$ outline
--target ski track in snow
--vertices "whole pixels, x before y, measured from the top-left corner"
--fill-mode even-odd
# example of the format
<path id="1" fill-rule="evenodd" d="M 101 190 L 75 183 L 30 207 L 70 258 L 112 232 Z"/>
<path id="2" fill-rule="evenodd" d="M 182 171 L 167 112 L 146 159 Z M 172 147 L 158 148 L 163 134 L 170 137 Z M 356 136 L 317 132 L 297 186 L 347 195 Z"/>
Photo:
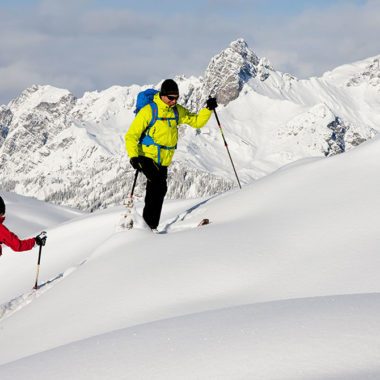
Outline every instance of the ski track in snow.
<path id="1" fill-rule="evenodd" d="M 81 266 L 87 262 L 87 258 L 78 265 L 74 267 L 69 268 L 64 272 L 59 274 L 55 277 L 39 285 L 37 290 L 33 288 L 30 292 L 28 292 L 16 297 L 10 301 L 0 305 L 0 321 L 5 319 L 12 315 L 23 308 L 28 305 L 43 294 L 48 291 L 54 286 L 78 269 Z"/>
<path id="2" fill-rule="evenodd" d="M 48 291 L 87 262 L 90 258 L 87 258 L 77 265 L 69 268 L 55 277 L 39 285 L 37 289 L 33 289 L 29 292 L 23 294 L 14 298 L 8 302 L 0 305 L 0 321 L 7 318 L 28 305 L 43 294 Z M 186 229 L 198 227 L 196 225 L 184 225 L 173 228 L 172 226 L 179 222 L 183 222 L 196 210 L 201 206 L 207 203 L 218 195 L 215 195 L 196 204 L 168 221 L 163 229 L 158 233 L 165 234 L 170 231 L 182 231 Z M 119 221 L 115 227 L 115 232 L 123 231 L 127 232 L 129 230 L 125 227 L 126 221 L 126 216 L 133 221 L 133 228 L 144 229 L 148 229 L 142 217 L 134 206 L 126 212 L 121 212 Z"/>
<path id="3" fill-rule="evenodd" d="M 0 321 L 4 320 L 22 309 L 63 280 L 65 278 L 70 275 L 87 262 L 90 258 L 87 258 L 77 265 L 69 268 L 63 272 L 59 274 L 53 278 L 39 285 L 38 289 L 34 289 L 34 288 L 30 291 L 16 297 L 5 303 L 0 306 Z M 125 225 L 125 219 L 126 213 L 124 212 L 120 214 L 120 221 L 116 224 L 115 228 L 116 232 L 125 231 L 129 231 L 121 224 L 124 223 Z M 137 212 L 134 208 L 133 211 L 129 211 L 128 216 L 130 219 L 132 216 L 135 227 L 137 222 L 141 223 L 141 218 L 136 217 Z"/>
<path id="4" fill-rule="evenodd" d="M 178 225 L 176 229 L 171 227 L 176 224 L 178 222 L 182 222 L 186 219 L 196 210 L 203 205 L 206 204 L 213 199 L 218 196 L 220 196 L 220 194 L 218 194 L 208 198 L 203 201 L 196 204 L 192 207 L 188 209 L 184 212 L 171 219 L 168 223 L 166 223 L 161 233 L 167 233 L 170 229 L 172 232 L 177 231 L 181 231 L 185 229 L 197 227 L 199 225 L 197 224 L 193 225 L 193 224 L 179 226 Z M 202 218 L 198 221 L 200 221 L 205 218 Z"/>

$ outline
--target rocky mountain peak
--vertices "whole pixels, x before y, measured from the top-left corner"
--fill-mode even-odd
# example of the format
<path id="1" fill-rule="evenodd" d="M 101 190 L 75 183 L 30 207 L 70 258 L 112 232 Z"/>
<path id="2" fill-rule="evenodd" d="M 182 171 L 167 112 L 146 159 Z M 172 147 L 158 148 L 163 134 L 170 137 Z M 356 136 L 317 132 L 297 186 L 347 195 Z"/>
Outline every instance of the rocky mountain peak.
<path id="1" fill-rule="evenodd" d="M 267 69 L 271 69 L 269 62 L 265 59 L 259 59 L 257 55 L 250 49 L 244 39 L 238 39 L 230 44 L 228 48 L 223 51 L 212 58 L 206 70 L 204 81 L 204 93 L 217 97 L 219 103 L 226 105 L 231 101 L 237 98 L 244 84 L 252 78 L 259 75 L 261 80 L 265 80 L 268 76 Z"/>
<path id="2" fill-rule="evenodd" d="M 37 152 L 51 140 L 55 138 L 58 134 L 69 127 L 71 123 L 70 113 L 75 104 L 76 98 L 67 90 L 61 89 L 50 86 L 39 86 L 35 85 L 23 91 L 20 97 L 10 102 L 8 106 L 3 106 L 0 110 L 0 167 L 11 166 L 19 162 L 18 169 L 26 167 L 22 157 L 28 157 L 35 152 Z M 9 162 L 9 157 L 15 157 L 18 156 L 11 162 Z M 28 163 L 28 170 L 31 168 Z"/>
<path id="3" fill-rule="evenodd" d="M 236 53 L 241 56 L 244 60 L 251 64 L 256 65 L 259 63 L 259 59 L 255 53 L 250 49 L 249 49 L 248 45 L 244 39 L 238 39 L 238 40 L 231 42 L 229 46 L 225 51 L 229 51 L 230 50 L 235 53 Z"/>
<path id="4" fill-rule="evenodd" d="M 14 113 L 21 109 L 25 112 L 25 110 L 29 110 L 33 109 L 41 104 L 53 104 L 57 105 L 68 101 L 71 103 L 75 103 L 75 98 L 68 90 L 64 89 L 57 88 L 49 85 L 33 85 L 33 86 L 24 90 L 19 97 L 11 101 L 8 106 Z"/>

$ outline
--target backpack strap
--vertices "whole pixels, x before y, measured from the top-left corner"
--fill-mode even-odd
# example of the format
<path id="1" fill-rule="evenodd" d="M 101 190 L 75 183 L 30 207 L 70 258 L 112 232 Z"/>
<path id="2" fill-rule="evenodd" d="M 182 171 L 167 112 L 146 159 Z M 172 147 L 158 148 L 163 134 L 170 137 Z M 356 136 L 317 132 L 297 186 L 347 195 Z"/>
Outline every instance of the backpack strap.
<path id="1" fill-rule="evenodd" d="M 160 165 L 161 162 L 160 157 L 160 149 L 172 150 L 177 148 L 177 144 L 173 147 L 169 147 L 157 144 L 149 134 L 150 128 L 155 124 L 157 120 L 168 120 L 169 126 L 171 127 L 170 120 L 175 120 L 178 126 L 179 120 L 179 114 L 178 110 L 176 106 L 173 107 L 173 111 L 175 116 L 174 118 L 162 118 L 158 117 L 158 108 L 156 103 L 152 102 L 150 104 L 152 111 L 152 118 L 150 122 L 142 134 L 139 140 L 139 143 L 146 146 L 155 145 L 158 150 L 158 164 Z"/>
<path id="2" fill-rule="evenodd" d="M 156 103 L 154 102 L 150 103 L 150 104 L 152 111 L 152 118 L 148 126 L 148 128 L 150 128 L 154 125 L 158 118 L 158 107 Z"/>
<path id="3" fill-rule="evenodd" d="M 175 114 L 175 118 L 177 126 L 178 126 L 179 122 L 179 114 L 176 104 L 173 108 L 174 114 Z"/>
<path id="4" fill-rule="evenodd" d="M 158 108 L 156 103 L 153 102 L 148 104 L 151 106 L 152 114 L 152 118 L 150 122 L 143 132 L 140 137 L 139 142 L 141 144 L 143 140 L 144 140 L 146 136 L 149 136 L 149 132 L 150 128 L 154 125 L 157 120 L 158 112 Z M 145 143 L 144 145 L 146 145 Z"/>

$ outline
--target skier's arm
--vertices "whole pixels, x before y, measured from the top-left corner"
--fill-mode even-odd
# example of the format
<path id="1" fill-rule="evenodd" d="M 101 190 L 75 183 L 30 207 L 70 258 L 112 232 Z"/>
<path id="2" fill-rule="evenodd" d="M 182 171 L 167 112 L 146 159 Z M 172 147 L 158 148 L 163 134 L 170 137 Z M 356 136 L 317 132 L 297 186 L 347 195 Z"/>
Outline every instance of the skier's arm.
<path id="1" fill-rule="evenodd" d="M 179 124 L 187 124 L 194 128 L 199 129 L 206 125 L 212 113 L 212 111 L 206 108 L 201 109 L 198 114 L 192 113 L 190 112 L 186 109 L 184 107 L 178 106 L 179 116 Z"/>
<path id="2" fill-rule="evenodd" d="M 5 226 L 1 225 L 0 226 L 1 243 L 3 243 L 12 249 L 12 250 L 20 252 L 21 251 L 25 251 L 29 250 L 33 248 L 35 244 L 35 240 L 33 237 L 32 239 L 20 240 L 17 235 L 8 230 Z"/>
<path id="3" fill-rule="evenodd" d="M 141 109 L 136 116 L 133 121 L 128 131 L 125 136 L 126 149 L 130 158 L 138 156 L 138 146 L 139 140 L 141 136 L 150 122 L 152 118 L 152 111 L 149 105 Z"/>

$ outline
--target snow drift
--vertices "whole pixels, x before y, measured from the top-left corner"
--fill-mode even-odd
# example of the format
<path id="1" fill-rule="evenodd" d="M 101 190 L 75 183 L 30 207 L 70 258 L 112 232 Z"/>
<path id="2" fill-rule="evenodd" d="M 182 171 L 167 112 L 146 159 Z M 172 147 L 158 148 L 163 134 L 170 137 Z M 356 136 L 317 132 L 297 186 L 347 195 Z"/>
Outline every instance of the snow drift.
<path id="1" fill-rule="evenodd" d="M 48 244 L 43 254 L 40 276 L 43 286 L 37 293 L 32 291 L 34 273 L 25 277 L 25 271 L 33 272 L 26 256 L 17 255 L 17 266 L 2 261 L 2 303 L 8 310 L 0 322 L 0 374 L 2 379 L 66 377 L 166 379 L 224 378 L 303 379 L 307 378 L 344 379 L 375 378 L 380 377 L 379 358 L 379 291 L 378 270 L 380 266 L 378 217 L 380 210 L 378 199 L 380 160 L 380 138 L 375 138 L 348 152 L 328 158 L 311 158 L 293 163 L 243 188 L 201 200 L 173 201 L 166 202 L 159 235 L 138 228 L 125 232 L 115 232 L 121 207 L 78 217 L 48 229 Z M 206 216 L 213 223 L 197 228 L 197 223 Z"/>

